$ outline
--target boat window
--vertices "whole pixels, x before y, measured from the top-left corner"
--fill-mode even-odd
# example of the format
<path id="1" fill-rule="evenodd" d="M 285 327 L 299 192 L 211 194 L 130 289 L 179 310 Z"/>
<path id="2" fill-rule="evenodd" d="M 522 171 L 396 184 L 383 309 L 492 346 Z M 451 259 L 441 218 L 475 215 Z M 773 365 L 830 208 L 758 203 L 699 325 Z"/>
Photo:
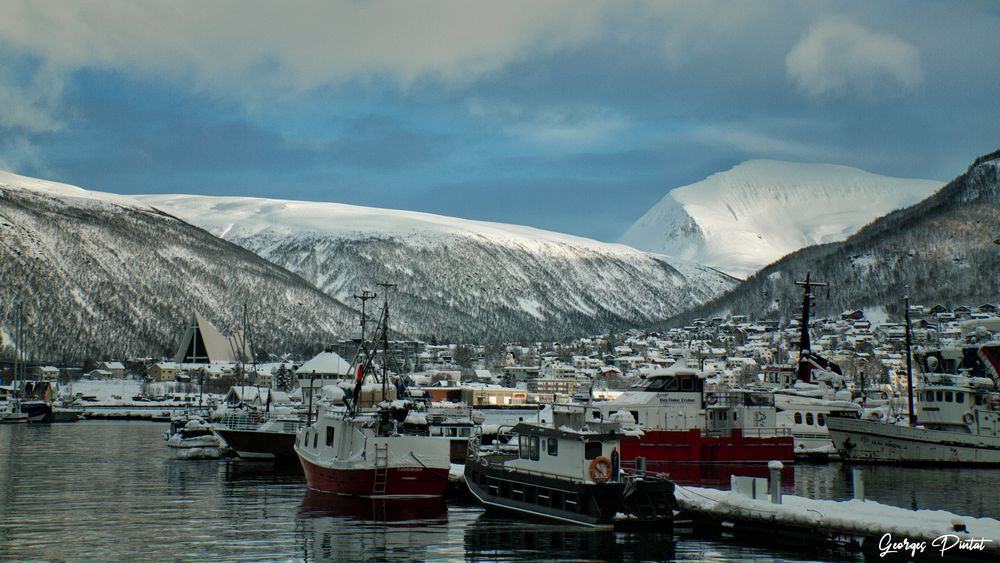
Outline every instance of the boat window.
<path id="1" fill-rule="evenodd" d="M 656 392 L 662 389 L 664 384 L 664 380 L 659 378 L 654 379 L 650 380 L 646 388 L 649 391 Z"/>
<path id="2" fill-rule="evenodd" d="M 806 414 L 806 424 L 808 425 L 812 425 L 814 424 L 814 420 L 813 413 L 810 412 Z"/>
<path id="3" fill-rule="evenodd" d="M 601 442 L 585 442 L 585 460 L 591 460 L 595 459 L 601 455 L 602 451 Z"/>
<path id="4" fill-rule="evenodd" d="M 592 418 L 600 420 L 603 419 L 599 410 L 596 410 L 592 411 Z"/>
<path id="5" fill-rule="evenodd" d="M 538 436 L 531 436 L 529 441 L 530 445 L 530 459 L 535 460 L 539 460 L 540 456 L 539 448 L 539 444 L 540 440 Z"/>
<path id="6" fill-rule="evenodd" d="M 943 402 L 943 392 L 941 391 L 936 391 L 936 401 L 939 402 Z"/>
<path id="7" fill-rule="evenodd" d="M 983 403 L 983 397 L 980 395 L 975 395 L 974 397 L 974 401 L 977 406 L 981 406 Z"/>
<path id="8" fill-rule="evenodd" d="M 635 422 L 638 423 L 640 422 L 639 411 L 630 411 L 631 416 L 632 415 Z"/>
<path id="9" fill-rule="evenodd" d="M 334 438 L 334 427 L 326 427 L 326 446 L 331 447 L 333 446 Z"/>
<path id="10" fill-rule="evenodd" d="M 958 403 L 964 403 L 964 392 L 955 392 L 955 402 Z"/>
<path id="11" fill-rule="evenodd" d="M 555 438 L 548 438 L 547 443 L 547 454 L 554 456 L 558 454 L 558 440 Z"/>
<path id="12" fill-rule="evenodd" d="M 794 423 L 797 424 L 802 424 L 802 414 L 799 412 L 795 412 L 794 415 Z"/>
<path id="13" fill-rule="evenodd" d="M 318 432 L 314 432 L 313 437 L 313 442 L 312 447 L 315 449 L 317 446 L 318 436 Z"/>
<path id="14" fill-rule="evenodd" d="M 945 391 L 944 394 L 945 398 L 945 402 L 953 402 L 953 395 L 952 391 Z"/>
<path id="15" fill-rule="evenodd" d="M 520 459 L 529 459 L 529 450 L 528 437 L 523 435 L 518 437 L 519 451 L 519 455 Z"/>
<path id="16" fill-rule="evenodd" d="M 694 389 L 693 379 L 688 378 L 680 380 L 680 389 L 683 391 L 689 391 Z"/>
<path id="17" fill-rule="evenodd" d="M 822 412 L 817 415 L 817 422 L 820 427 L 825 426 L 825 416 Z"/>

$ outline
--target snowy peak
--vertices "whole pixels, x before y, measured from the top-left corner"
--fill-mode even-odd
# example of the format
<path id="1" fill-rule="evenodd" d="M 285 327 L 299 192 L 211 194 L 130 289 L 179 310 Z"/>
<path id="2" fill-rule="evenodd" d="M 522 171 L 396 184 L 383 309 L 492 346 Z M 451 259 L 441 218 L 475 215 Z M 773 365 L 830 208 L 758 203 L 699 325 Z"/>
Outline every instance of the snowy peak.
<path id="1" fill-rule="evenodd" d="M 850 167 L 826 164 L 809 164 L 753 159 L 699 182 L 673 190 L 628 229 L 619 241 L 641 249 L 667 254 L 716 267 L 733 275 L 746 276 L 785 255 L 807 246 L 843 240 L 874 219 L 895 210 L 923 200 L 942 186 L 942 182 L 881 176 Z"/>

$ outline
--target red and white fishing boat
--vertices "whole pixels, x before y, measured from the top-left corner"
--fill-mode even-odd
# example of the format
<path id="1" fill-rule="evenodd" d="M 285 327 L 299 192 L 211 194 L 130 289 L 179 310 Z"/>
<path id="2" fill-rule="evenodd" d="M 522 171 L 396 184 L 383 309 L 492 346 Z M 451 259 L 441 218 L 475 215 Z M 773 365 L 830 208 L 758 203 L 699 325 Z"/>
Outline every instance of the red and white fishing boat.
<path id="1" fill-rule="evenodd" d="M 294 449 L 301 463 L 310 489 L 331 493 L 365 497 L 440 497 L 444 495 L 448 480 L 450 465 L 450 441 L 444 438 L 405 433 L 403 428 L 411 405 L 408 401 L 394 401 L 396 388 L 390 381 L 388 363 L 392 357 L 388 351 L 388 303 L 386 299 L 375 335 L 369 345 L 364 339 L 359 355 L 357 382 L 347 407 L 325 407 L 320 410 L 315 423 L 309 424 L 297 434 Z M 383 345 L 381 370 L 376 370 L 372 363 L 376 357 L 375 342 Z M 375 384 L 364 384 L 367 377 L 374 378 Z"/>
<path id="2" fill-rule="evenodd" d="M 450 465 L 450 446 L 448 440 L 429 436 L 401 434 L 397 429 L 397 421 L 388 408 L 353 413 L 347 409 L 334 410 L 329 408 L 321 412 L 316 422 L 298 433 L 295 449 L 304 470 L 309 488 L 319 491 L 365 497 L 443 497 L 447 485 Z"/>

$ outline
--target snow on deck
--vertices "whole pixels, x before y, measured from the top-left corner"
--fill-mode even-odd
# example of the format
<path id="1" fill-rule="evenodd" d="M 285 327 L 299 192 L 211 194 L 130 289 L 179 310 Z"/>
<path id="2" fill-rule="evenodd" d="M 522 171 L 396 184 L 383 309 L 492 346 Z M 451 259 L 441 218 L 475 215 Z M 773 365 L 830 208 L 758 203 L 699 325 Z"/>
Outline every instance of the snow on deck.
<path id="1" fill-rule="evenodd" d="M 992 518 L 979 518 L 964 516 L 941 510 L 911 510 L 867 500 L 819 500 L 790 495 L 782 495 L 782 504 L 773 504 L 768 500 L 753 499 L 731 491 L 677 485 L 675 495 L 683 510 L 711 514 L 716 516 L 801 527 L 809 527 L 834 533 L 843 533 L 880 538 L 885 534 L 890 534 L 895 542 L 906 538 L 912 541 L 931 541 L 948 534 L 963 540 L 974 538 L 991 540 L 985 544 L 989 551 L 1000 549 L 1000 521 Z M 955 532 L 954 523 L 965 524 L 967 532 Z"/>

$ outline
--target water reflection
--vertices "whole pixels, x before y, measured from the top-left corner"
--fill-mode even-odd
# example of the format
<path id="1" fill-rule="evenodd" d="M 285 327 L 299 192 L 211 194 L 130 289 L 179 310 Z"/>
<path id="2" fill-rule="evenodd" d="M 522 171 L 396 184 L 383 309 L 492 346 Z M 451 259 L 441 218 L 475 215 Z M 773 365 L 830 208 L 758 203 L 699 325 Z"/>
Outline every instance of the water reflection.
<path id="1" fill-rule="evenodd" d="M 302 556 L 307 560 L 325 561 L 394 560 L 426 560 L 434 558 L 449 539 L 448 507 L 442 499 L 369 499 L 343 496 L 310 491 L 305 494 L 299 509 L 297 521 L 301 537 Z"/>
<path id="2" fill-rule="evenodd" d="M 668 474 L 671 480 L 680 485 L 684 485 L 715 488 L 729 489 L 732 475 L 769 479 L 770 472 L 766 464 L 744 464 L 688 463 L 678 463 L 648 462 L 647 471 Z M 782 487 L 783 491 L 790 493 L 795 490 L 795 469 L 793 465 L 787 463 L 781 473 Z"/>
<path id="3" fill-rule="evenodd" d="M 528 522 L 508 519 L 485 513 L 465 528 L 465 559 L 469 561 L 534 561 L 554 558 L 582 561 L 662 561 L 675 559 L 675 544 L 673 532 L 662 533 L 623 534 L 568 525 Z"/>

